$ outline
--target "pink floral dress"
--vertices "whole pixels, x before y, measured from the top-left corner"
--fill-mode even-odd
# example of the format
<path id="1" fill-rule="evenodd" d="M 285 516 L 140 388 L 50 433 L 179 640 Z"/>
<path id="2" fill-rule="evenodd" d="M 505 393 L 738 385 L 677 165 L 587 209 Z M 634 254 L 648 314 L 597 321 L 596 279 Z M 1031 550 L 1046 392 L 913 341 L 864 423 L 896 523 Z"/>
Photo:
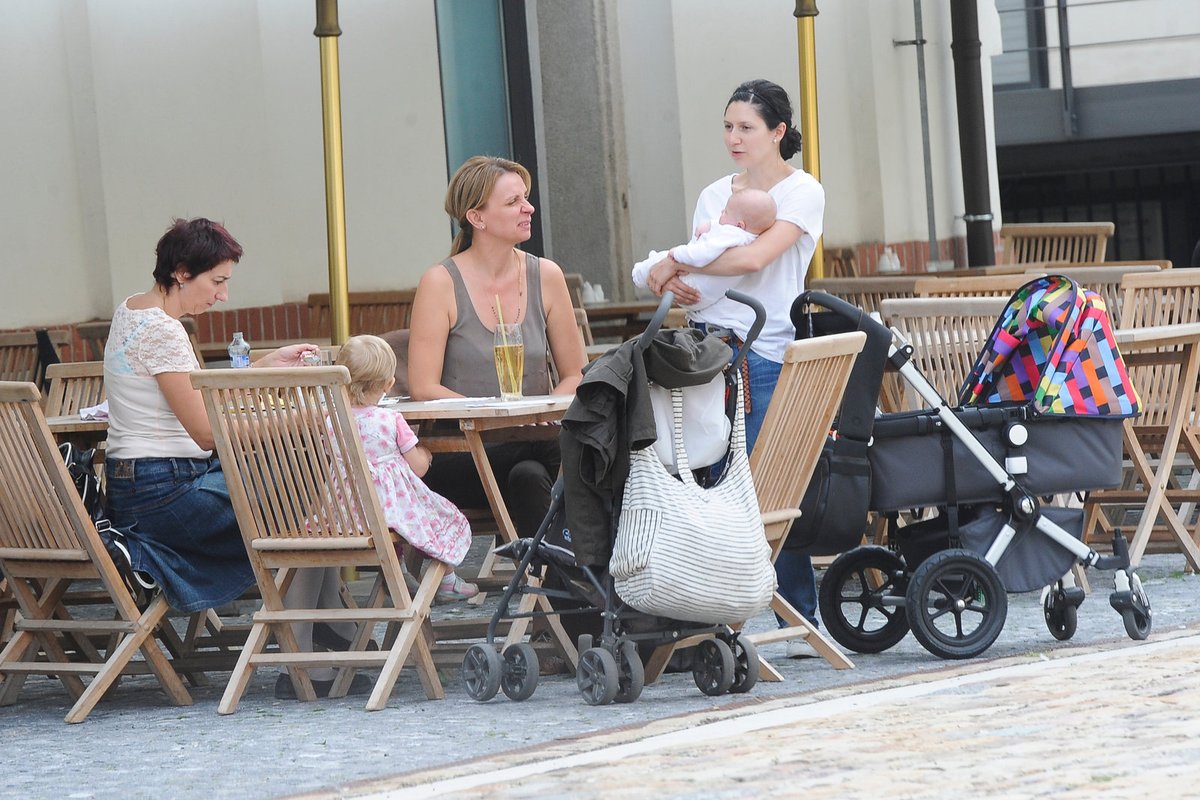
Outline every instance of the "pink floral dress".
<path id="1" fill-rule="evenodd" d="M 456 566 L 462 562 L 471 544 L 471 533 L 468 521 L 453 503 L 430 489 L 412 470 L 403 455 L 418 444 L 416 435 L 400 414 L 391 410 L 374 406 L 356 407 L 353 411 L 366 457 L 387 524 L 406 541 L 432 558 Z"/>

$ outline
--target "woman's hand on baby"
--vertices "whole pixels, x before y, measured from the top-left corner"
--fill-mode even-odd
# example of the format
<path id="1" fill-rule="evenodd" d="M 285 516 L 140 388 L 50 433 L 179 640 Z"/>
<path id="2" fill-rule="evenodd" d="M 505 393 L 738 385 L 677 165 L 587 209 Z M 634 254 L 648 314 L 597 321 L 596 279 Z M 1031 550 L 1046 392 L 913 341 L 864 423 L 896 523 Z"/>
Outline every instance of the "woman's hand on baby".
<path id="1" fill-rule="evenodd" d="M 664 291 L 670 291 L 674 293 L 676 305 L 693 305 L 699 302 L 701 298 L 700 293 L 694 288 L 683 281 L 681 277 L 687 273 L 678 272 L 665 284 Z"/>

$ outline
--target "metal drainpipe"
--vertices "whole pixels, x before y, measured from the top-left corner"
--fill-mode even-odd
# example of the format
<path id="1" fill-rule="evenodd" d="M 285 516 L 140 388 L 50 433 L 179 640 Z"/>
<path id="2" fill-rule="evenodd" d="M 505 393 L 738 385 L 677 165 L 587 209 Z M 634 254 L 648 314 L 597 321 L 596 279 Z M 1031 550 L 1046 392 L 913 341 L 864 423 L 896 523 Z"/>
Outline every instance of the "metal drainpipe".
<path id="1" fill-rule="evenodd" d="M 950 4 L 952 36 L 951 46 L 954 66 L 960 149 L 963 178 L 968 266 L 994 265 L 995 258 L 987 158 L 988 146 L 980 65 L 981 43 L 979 38 L 977 0 L 953 0 Z"/>
<path id="2" fill-rule="evenodd" d="M 926 76 L 924 50 L 927 41 L 923 35 L 923 26 L 921 0 L 913 0 L 914 12 L 914 40 L 893 40 L 893 46 L 915 46 L 916 54 L 921 129 L 927 214 L 927 222 L 929 253 L 928 260 L 932 262 L 940 260 L 936 229 L 936 221 L 934 199 Z"/>

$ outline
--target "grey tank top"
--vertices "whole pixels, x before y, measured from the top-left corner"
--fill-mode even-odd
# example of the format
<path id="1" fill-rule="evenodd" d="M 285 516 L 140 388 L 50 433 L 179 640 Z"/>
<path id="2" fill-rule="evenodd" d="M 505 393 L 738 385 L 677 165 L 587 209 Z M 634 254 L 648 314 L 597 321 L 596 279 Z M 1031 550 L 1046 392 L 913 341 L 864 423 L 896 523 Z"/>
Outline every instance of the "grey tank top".
<path id="1" fill-rule="evenodd" d="M 499 396 L 499 387 L 493 352 L 493 329 L 486 327 L 477 315 L 460 272 L 452 257 L 442 262 L 453 280 L 457 313 L 455 323 L 448 333 L 441 383 L 446 387 L 467 397 Z M 521 324 L 524 352 L 523 395 L 548 394 L 550 390 L 549 353 L 545 316 L 541 292 L 539 258 L 526 253 L 526 309 Z"/>

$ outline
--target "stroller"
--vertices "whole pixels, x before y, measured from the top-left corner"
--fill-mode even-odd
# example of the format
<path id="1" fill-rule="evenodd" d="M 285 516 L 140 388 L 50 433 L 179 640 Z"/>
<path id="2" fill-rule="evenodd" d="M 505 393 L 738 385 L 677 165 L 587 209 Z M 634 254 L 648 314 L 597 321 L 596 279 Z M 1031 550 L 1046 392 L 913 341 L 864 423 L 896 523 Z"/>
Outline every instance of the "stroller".
<path id="1" fill-rule="evenodd" d="M 577 561 L 577 553 L 592 552 L 568 522 L 564 476 L 552 488 L 550 508 L 535 535 L 502 545 L 495 552 L 517 562 L 514 576 L 503 591 L 487 628 L 486 642 L 472 645 L 464 656 L 460 675 L 468 695 L 478 701 L 489 701 L 501 690 L 512 700 L 523 701 L 535 693 L 539 675 L 538 655 L 530 642 L 511 642 L 499 653 L 496 633 L 503 622 L 542 618 L 569 631 L 578 649 L 576 683 L 586 704 L 633 703 L 641 694 L 648 674 L 644 659 L 669 644 L 695 645 L 690 668 L 697 687 L 706 695 L 749 692 L 758 680 L 760 664 L 754 644 L 728 625 L 670 619 L 636 610 L 619 598 L 606 562 L 603 567 Z M 720 422 L 734 419 L 737 379 L 745 355 L 766 319 L 764 309 L 752 298 L 730 290 L 728 297 L 753 307 L 756 317 L 747 339 L 730 362 L 731 349 L 711 333 L 702 339 L 718 357 L 715 375 L 698 389 L 718 383 Z M 643 335 L 621 347 L 633 347 L 634 357 L 650 364 L 646 353 L 658 336 L 665 347 L 674 331 L 659 331 L 674 298 L 667 292 Z M 704 422 L 699 428 L 721 430 L 720 452 L 709 462 L 691 461 L 694 466 L 718 462 L 730 445 L 730 426 Z M 611 522 L 607 545 L 610 557 L 622 498 L 617 492 L 608 510 Z M 614 350 L 594 362 L 590 369 L 604 368 L 603 360 L 617 357 Z M 655 662 L 649 668 L 654 678 L 665 664 Z M 564 451 L 564 470 L 573 469 Z M 688 331 L 689 339 L 701 338 L 698 332 Z M 650 368 L 647 377 L 656 380 Z"/>
<path id="2" fill-rule="evenodd" d="M 829 505 L 822 510 L 830 521 L 850 517 L 858 526 L 853 540 L 796 542 L 815 554 L 845 551 L 827 568 L 818 603 L 830 636 L 850 650 L 877 653 L 897 644 L 910 629 L 924 648 L 945 659 L 972 658 L 987 649 L 1000 634 L 1007 616 L 1007 593 L 1043 589 L 1042 606 L 1052 636 L 1065 641 L 1074 634 L 1084 593 L 1068 570 L 1074 564 L 1115 571 L 1115 590 L 1109 598 L 1131 639 L 1145 639 L 1153 624 L 1150 603 L 1130 564 L 1126 540 L 1119 530 L 1114 533 L 1112 556 L 1102 556 L 1081 542 L 1084 510 L 1044 505 L 1047 496 L 1118 486 L 1122 480 L 1122 419 L 1139 414 L 1138 401 L 1114 342 L 1102 299 L 1063 276 L 1033 279 L 1012 296 L 952 406 L 943 400 L 910 360 L 913 348 L 858 308 L 832 296 L 810 291 L 798 297 L 791 314 L 799 335 L 819 335 L 823 328 L 866 330 L 869 342 L 852 375 L 831 448 L 842 456 L 823 476 Z M 932 410 L 877 415 L 872 409 L 886 362 L 895 368 Z M 888 518 L 888 546 L 857 546 L 868 509 Z M 899 511 L 938 509 L 935 517 L 899 527 Z M 836 497 L 837 485 L 854 487 Z"/>

